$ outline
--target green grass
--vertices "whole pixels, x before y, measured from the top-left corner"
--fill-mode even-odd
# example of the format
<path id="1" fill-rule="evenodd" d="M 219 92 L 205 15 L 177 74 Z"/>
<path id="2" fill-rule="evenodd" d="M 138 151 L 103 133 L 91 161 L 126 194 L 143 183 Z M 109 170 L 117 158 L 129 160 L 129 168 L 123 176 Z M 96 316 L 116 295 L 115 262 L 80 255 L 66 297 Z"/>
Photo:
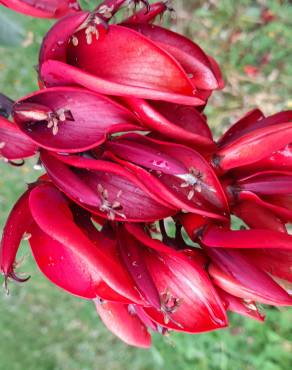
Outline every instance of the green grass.
<path id="1" fill-rule="evenodd" d="M 2 295 L 0 301 L 0 370 L 99 370 L 103 368 L 110 370 L 222 370 L 288 370 L 292 368 L 292 335 L 291 310 L 267 308 L 267 320 L 264 325 L 250 320 L 231 315 L 231 325 L 229 329 L 207 334 L 193 336 L 177 334 L 164 338 L 155 335 L 152 349 L 147 351 L 130 348 L 121 343 L 108 332 L 99 321 L 92 304 L 67 295 L 48 282 L 37 269 L 29 254 L 28 246 L 24 243 L 21 254 L 27 257 L 21 267 L 21 271 L 27 272 L 33 277 L 24 285 L 10 284 L 10 296 Z M 211 124 L 218 132 L 233 119 L 257 104 L 261 105 L 266 113 L 273 113 L 280 109 L 291 108 L 291 86 L 292 64 L 288 46 L 292 44 L 289 22 L 292 16 L 292 10 L 287 1 L 265 1 L 275 15 L 275 21 L 266 25 L 259 24 L 261 9 L 258 2 L 247 0 L 238 1 L 224 0 L 220 1 L 173 1 L 178 5 L 186 5 L 178 8 L 175 28 L 189 35 L 219 60 L 225 73 L 227 84 L 225 92 L 216 93 L 208 110 Z M 37 64 L 37 52 L 44 33 L 50 27 L 50 22 L 21 17 L 1 8 L 0 12 L 22 24 L 26 31 L 26 40 L 33 35 L 33 42 L 27 47 L 0 48 L 0 90 L 15 99 L 37 88 L 35 72 L 33 66 Z M 33 161 L 20 168 L 9 167 L 0 162 L 0 224 L 2 225 L 13 203 L 25 188 L 25 184 L 34 180 L 40 174 L 32 169 Z M 253 78 L 247 77 L 243 71 L 246 64 L 258 66 L 266 53 L 270 54 L 269 63 L 260 67 L 259 74 Z"/>

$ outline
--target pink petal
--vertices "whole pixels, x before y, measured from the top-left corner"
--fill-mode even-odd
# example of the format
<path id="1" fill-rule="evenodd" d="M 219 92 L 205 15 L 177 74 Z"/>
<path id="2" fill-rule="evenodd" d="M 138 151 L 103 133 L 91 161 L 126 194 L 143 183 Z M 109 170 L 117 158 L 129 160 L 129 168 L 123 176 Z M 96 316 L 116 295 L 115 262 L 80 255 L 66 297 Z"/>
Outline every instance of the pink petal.
<path id="1" fill-rule="evenodd" d="M 145 222 L 152 222 L 171 215 L 176 212 L 169 207 L 165 207 L 163 202 L 148 190 L 145 187 L 133 174 L 120 166 L 111 162 L 91 159 L 74 156 L 52 156 L 46 152 L 41 153 L 42 161 L 50 177 L 57 186 L 68 196 L 83 207 L 101 216 L 122 221 Z M 108 197 L 107 202 L 101 194 L 105 190 Z"/>
<path id="2" fill-rule="evenodd" d="M 183 36 L 162 27 L 145 23 L 124 23 L 122 24 L 142 34 L 153 41 L 162 49 L 166 51 L 176 59 L 187 73 L 194 86 L 200 89 L 211 90 L 219 88 L 218 82 L 215 74 L 212 69 L 213 66 L 208 57 L 201 48 L 190 40 Z M 218 72 L 218 68 L 217 66 L 216 72 Z"/>
<path id="3" fill-rule="evenodd" d="M 99 145 L 106 140 L 107 135 L 111 133 L 134 130 L 139 130 L 139 123 L 133 113 L 115 102 L 101 95 L 78 88 L 63 87 L 61 88 L 51 88 L 36 92 L 22 99 L 14 105 L 13 112 L 14 120 L 22 131 L 41 147 L 54 151 L 77 152 L 88 150 Z M 52 120 L 56 119 L 57 125 L 55 133 Z"/>
<path id="4" fill-rule="evenodd" d="M 30 16 L 44 18 L 58 18 L 63 16 L 69 13 L 79 11 L 80 7 L 77 0 L 1 0 L 1 4 L 17 12 L 25 14 Z"/>
<path id="5" fill-rule="evenodd" d="M 256 263 L 250 261 L 239 251 L 214 248 L 206 248 L 207 253 L 214 262 L 209 267 L 209 273 L 213 280 L 213 282 L 228 293 L 240 298 L 254 300 L 265 304 L 269 304 L 277 306 L 281 306 L 292 305 L 292 299 L 287 292 L 283 289 L 267 274 L 256 266 Z"/>
<path id="6" fill-rule="evenodd" d="M 103 250 L 101 246 L 98 247 L 90 241 L 78 226 L 74 223 L 73 216 L 68 206 L 68 202 L 58 190 L 49 185 L 44 185 L 33 190 L 30 195 L 29 203 L 31 212 L 34 219 L 42 231 L 47 234 L 59 244 L 54 246 L 53 258 L 61 257 L 57 248 L 60 247 L 62 251 L 68 250 L 64 257 L 68 259 L 68 270 L 74 269 L 80 275 L 83 268 L 85 280 L 92 279 L 94 283 L 100 284 L 100 278 L 112 289 L 123 296 L 134 302 L 140 302 L 140 297 L 134 287 L 130 277 L 119 264 L 118 264 Z M 62 266 L 66 261 L 59 261 L 56 268 Z M 68 286 L 66 282 L 62 287 Z M 77 291 L 81 287 L 75 287 Z M 75 264 L 78 260 L 78 265 Z M 68 271 L 65 275 L 68 276 Z"/>
<path id="7" fill-rule="evenodd" d="M 138 316 L 129 312 L 128 305 L 120 304 L 119 303 L 103 302 L 100 303 L 97 301 L 95 302 L 97 311 L 101 319 L 107 328 L 115 335 L 120 339 L 129 345 L 144 348 L 149 348 L 151 345 L 151 337 L 147 330 L 145 325 L 141 321 Z"/>
<path id="8" fill-rule="evenodd" d="M 0 155 L 9 160 L 12 160 L 26 158 L 34 155 L 37 150 L 37 146 L 12 123 L 0 116 Z"/>

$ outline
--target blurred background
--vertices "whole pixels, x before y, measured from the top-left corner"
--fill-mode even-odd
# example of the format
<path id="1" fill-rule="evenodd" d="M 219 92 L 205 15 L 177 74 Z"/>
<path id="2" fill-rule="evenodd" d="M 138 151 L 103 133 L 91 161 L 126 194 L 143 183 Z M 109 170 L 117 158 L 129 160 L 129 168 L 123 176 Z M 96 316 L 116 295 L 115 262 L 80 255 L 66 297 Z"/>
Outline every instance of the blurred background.
<path id="1" fill-rule="evenodd" d="M 265 325 L 230 314 L 230 328 L 222 331 L 194 336 L 174 334 L 164 338 L 154 335 L 153 347 L 148 351 L 127 347 L 108 332 L 100 322 L 91 303 L 67 295 L 53 286 L 40 274 L 30 256 L 28 247 L 24 241 L 21 252 L 22 258 L 21 270 L 31 275 L 29 282 L 23 285 L 9 284 L 10 295 L 0 294 L 0 370 L 99 370 L 103 368 L 110 370 L 203 370 L 207 369 L 222 370 L 292 370 L 292 329 L 291 310 L 266 308 L 267 318 Z M 190 37 L 218 60 L 224 73 L 226 84 L 225 92 L 216 92 L 210 101 L 207 111 L 210 123 L 216 135 L 236 119 L 255 106 L 259 106 L 268 115 L 284 109 L 292 109 L 292 6 L 289 0 L 242 0 L 238 1 L 228 0 L 217 1 L 175 0 L 176 19 L 165 19 L 172 28 Z M 14 99 L 18 98 L 36 89 L 36 70 L 38 50 L 43 36 L 53 22 L 45 20 L 37 20 L 14 13 L 0 7 L 0 91 Z M 33 181 L 41 173 L 33 169 L 34 161 L 29 161 L 21 168 L 10 167 L 0 161 L 0 229 L 17 197 L 23 192 L 26 183 Z M 90 7 L 95 7 L 98 1 L 82 1 Z"/>

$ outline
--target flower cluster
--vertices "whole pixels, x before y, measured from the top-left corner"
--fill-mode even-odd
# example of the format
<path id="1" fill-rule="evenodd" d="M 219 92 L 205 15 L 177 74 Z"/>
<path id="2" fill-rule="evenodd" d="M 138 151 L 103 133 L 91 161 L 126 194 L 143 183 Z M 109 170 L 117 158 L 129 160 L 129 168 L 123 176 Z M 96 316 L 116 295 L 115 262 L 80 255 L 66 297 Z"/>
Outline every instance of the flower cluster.
<path id="1" fill-rule="evenodd" d="M 265 319 L 257 304 L 288 306 L 292 304 L 287 285 L 292 281 L 292 237 L 286 229 L 292 217 L 292 111 L 282 112 L 266 118 L 258 108 L 249 112 L 215 142 L 203 111 L 213 91 L 225 87 L 217 62 L 192 41 L 153 22 L 166 11 L 173 11 L 165 1 L 151 4 L 144 0 L 140 10 L 135 9 L 140 1 L 106 0 L 91 13 L 80 8 L 75 0 L 54 1 L 2 0 L 3 4 L 17 11 L 34 16 L 60 18 L 44 38 L 39 57 L 39 80 L 40 90 L 13 103 L 4 97 L 0 97 L 3 115 L 0 119 L 0 153 L 8 163 L 36 155 L 45 172 L 36 183 L 31 184 L 12 209 L 5 226 L 1 243 L 0 268 L 6 280 L 26 281 L 25 277 L 16 273 L 16 256 L 22 237 L 27 236 L 35 260 L 43 274 L 54 284 L 73 295 L 94 301 L 99 317 L 111 331 L 128 344 L 148 348 L 151 342 L 150 330 L 164 335 L 171 331 L 197 333 L 227 327 L 227 310 L 259 320 Z M 134 13 L 118 24 L 111 22 L 115 14 L 124 6 L 130 6 Z M 240 230 L 231 230 L 231 215 L 241 218 L 243 226 Z"/>

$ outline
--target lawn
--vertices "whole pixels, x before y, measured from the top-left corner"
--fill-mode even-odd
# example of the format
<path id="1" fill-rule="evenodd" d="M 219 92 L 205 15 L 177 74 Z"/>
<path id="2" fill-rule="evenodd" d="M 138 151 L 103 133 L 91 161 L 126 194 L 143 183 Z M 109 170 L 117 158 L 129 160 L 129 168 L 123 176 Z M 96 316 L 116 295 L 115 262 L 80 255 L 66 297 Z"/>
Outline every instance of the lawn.
<path id="1" fill-rule="evenodd" d="M 29 282 L 22 285 L 10 284 L 10 295 L 6 296 L 4 290 L 0 300 L 0 370 L 99 370 L 103 368 L 110 370 L 256 370 L 288 370 L 292 368 L 292 329 L 291 310 L 266 308 L 267 318 L 265 325 L 230 314 L 231 325 L 229 329 L 212 333 L 193 336 L 173 334 L 167 337 L 154 336 L 153 347 L 148 351 L 129 348 L 110 334 L 99 321 L 92 303 L 66 295 L 48 282 L 37 269 L 30 256 L 28 247 L 24 241 L 21 253 L 24 259 L 20 270 L 31 274 Z M 216 58 L 222 66 L 227 84 L 225 91 L 215 94 L 208 110 L 209 120 L 217 135 L 236 118 L 256 105 L 260 105 L 265 113 L 274 113 L 282 109 L 292 109 L 291 79 L 292 73 L 292 54 L 288 47 L 292 42 L 292 7 L 288 0 L 258 1 L 245 0 L 201 1 L 190 0 L 186 1 L 177 0 L 173 2 L 177 10 L 176 20 L 172 21 L 173 28 L 190 36 Z M 37 88 L 35 66 L 37 62 L 37 52 L 43 36 L 51 22 L 37 20 L 14 14 L 8 10 L 0 8 L 0 25 L 5 18 L 11 20 L 20 41 L 11 47 L 9 37 L 0 26 L 0 33 L 8 45 L 0 49 L 0 91 L 15 99 Z M 41 173 L 33 169 L 34 162 L 29 161 L 22 167 L 16 168 L 0 162 L 0 225 L 1 227 L 13 203 L 25 188 L 25 184 L 34 180 Z"/>

